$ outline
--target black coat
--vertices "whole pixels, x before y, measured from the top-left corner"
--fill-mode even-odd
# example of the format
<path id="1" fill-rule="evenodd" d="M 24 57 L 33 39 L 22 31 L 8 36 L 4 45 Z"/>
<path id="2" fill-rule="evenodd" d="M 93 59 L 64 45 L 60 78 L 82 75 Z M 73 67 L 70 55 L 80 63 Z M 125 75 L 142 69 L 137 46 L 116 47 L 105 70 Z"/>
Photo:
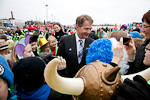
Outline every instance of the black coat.
<path id="1" fill-rule="evenodd" d="M 150 41 L 150 40 L 145 40 L 144 42 L 139 49 L 136 55 L 134 62 L 128 64 L 130 65 L 127 75 L 128 74 L 136 73 L 143 70 L 144 70 L 148 68 L 148 66 L 144 65 L 143 62 L 145 55 L 145 48 Z"/>
<path id="2" fill-rule="evenodd" d="M 136 31 L 140 33 L 140 29 L 138 28 L 139 29 L 135 29 L 132 31 Z"/>
<path id="3" fill-rule="evenodd" d="M 63 37 L 65 33 L 61 30 L 60 31 L 55 33 L 54 37 L 57 39 L 59 45 L 59 42 L 62 35 Z"/>
<path id="4" fill-rule="evenodd" d="M 52 89 L 51 88 L 50 94 L 47 100 L 73 100 L 72 97 L 72 95 L 67 95 L 59 93 Z"/>

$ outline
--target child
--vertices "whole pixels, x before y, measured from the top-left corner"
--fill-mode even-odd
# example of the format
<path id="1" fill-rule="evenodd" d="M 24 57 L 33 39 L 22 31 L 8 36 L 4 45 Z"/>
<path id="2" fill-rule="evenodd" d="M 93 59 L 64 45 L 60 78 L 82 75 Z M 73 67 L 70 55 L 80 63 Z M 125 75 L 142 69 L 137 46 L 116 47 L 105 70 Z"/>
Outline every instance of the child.
<path id="1" fill-rule="evenodd" d="M 57 39 L 53 36 L 49 36 L 48 40 L 50 43 L 49 42 L 50 46 L 50 54 L 52 51 L 53 55 L 53 56 L 57 56 L 58 47 L 57 44 Z"/>
<path id="2" fill-rule="evenodd" d="M 12 100 L 13 98 L 13 100 L 17 98 L 15 95 L 15 97 L 11 97 L 13 96 L 11 95 L 9 90 L 7 90 L 11 87 L 9 86 L 12 86 L 14 78 L 14 75 L 9 67 L 9 66 L 7 62 L 3 56 L 1 54 L 0 57 L 0 100 L 8 100 L 6 99 Z"/>
<path id="3" fill-rule="evenodd" d="M 32 50 L 35 56 L 38 56 L 37 49 L 39 49 L 37 43 L 38 35 L 34 35 L 30 36 L 29 44 L 30 42 L 31 46 Z"/>
<path id="4" fill-rule="evenodd" d="M 19 100 L 66 100 L 66 98 L 62 96 L 66 96 L 64 95 L 59 93 L 50 88 L 45 82 L 44 75 L 44 70 L 46 65 L 44 61 L 40 58 L 36 57 L 26 57 L 28 58 L 21 59 L 15 63 L 12 70 L 14 74 L 14 81 L 15 87 L 17 91 L 17 95 Z M 61 68 L 59 69 L 62 69 L 66 67 L 65 63 L 63 59 L 59 59 L 62 61 L 59 64 L 58 69 L 58 71 L 60 66 Z"/>
<path id="5" fill-rule="evenodd" d="M 43 52 L 48 52 L 49 54 L 49 42 L 45 39 L 47 38 L 41 38 L 39 41 L 40 49 L 40 53 Z"/>

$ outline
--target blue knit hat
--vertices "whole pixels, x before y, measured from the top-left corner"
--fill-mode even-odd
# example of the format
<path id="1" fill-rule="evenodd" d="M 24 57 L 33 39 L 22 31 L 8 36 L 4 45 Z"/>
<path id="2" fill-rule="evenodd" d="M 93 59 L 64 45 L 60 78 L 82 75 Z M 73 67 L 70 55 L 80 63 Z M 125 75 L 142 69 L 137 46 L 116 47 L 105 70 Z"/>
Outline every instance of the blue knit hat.
<path id="1" fill-rule="evenodd" d="M 4 79 L 8 82 L 8 87 L 9 87 L 13 84 L 14 76 L 14 75 L 9 66 L 7 62 L 3 56 L 1 54 L 0 57 L 0 77 Z"/>
<path id="2" fill-rule="evenodd" d="M 130 33 L 131 37 L 134 38 L 141 38 L 141 36 L 139 32 L 135 31 L 134 31 Z"/>

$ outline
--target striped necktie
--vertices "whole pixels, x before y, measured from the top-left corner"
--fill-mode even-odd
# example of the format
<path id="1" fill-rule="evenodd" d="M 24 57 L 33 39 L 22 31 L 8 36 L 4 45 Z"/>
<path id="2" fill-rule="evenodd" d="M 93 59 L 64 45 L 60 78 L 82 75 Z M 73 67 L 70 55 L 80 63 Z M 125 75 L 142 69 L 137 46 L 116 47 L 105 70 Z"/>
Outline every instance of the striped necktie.
<path id="1" fill-rule="evenodd" d="M 83 53 L 83 40 L 79 40 L 80 43 L 79 48 L 78 60 L 78 64 L 80 64 L 82 59 Z"/>

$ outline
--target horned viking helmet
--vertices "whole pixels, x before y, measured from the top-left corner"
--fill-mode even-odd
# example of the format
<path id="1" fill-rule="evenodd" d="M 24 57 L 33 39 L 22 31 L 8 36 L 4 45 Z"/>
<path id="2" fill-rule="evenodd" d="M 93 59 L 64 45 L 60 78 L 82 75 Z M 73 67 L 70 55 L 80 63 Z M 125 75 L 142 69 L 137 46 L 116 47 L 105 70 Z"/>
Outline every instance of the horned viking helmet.
<path id="1" fill-rule="evenodd" d="M 60 61 L 56 58 L 47 64 L 44 73 L 45 80 L 50 87 L 59 92 L 65 94 L 73 95 L 74 100 L 113 100 L 119 88 L 120 83 L 126 78 L 132 78 L 136 75 L 142 75 L 146 80 L 150 80 L 147 73 L 150 73 L 150 68 L 142 72 L 136 74 L 124 76 L 121 77 L 119 73 L 118 72 L 120 68 L 119 66 L 115 67 L 113 67 L 109 64 L 103 63 L 99 61 L 93 62 L 88 64 L 81 68 L 75 76 L 74 78 L 65 78 L 60 76 L 57 72 L 57 67 L 56 69 L 58 62 Z"/>

